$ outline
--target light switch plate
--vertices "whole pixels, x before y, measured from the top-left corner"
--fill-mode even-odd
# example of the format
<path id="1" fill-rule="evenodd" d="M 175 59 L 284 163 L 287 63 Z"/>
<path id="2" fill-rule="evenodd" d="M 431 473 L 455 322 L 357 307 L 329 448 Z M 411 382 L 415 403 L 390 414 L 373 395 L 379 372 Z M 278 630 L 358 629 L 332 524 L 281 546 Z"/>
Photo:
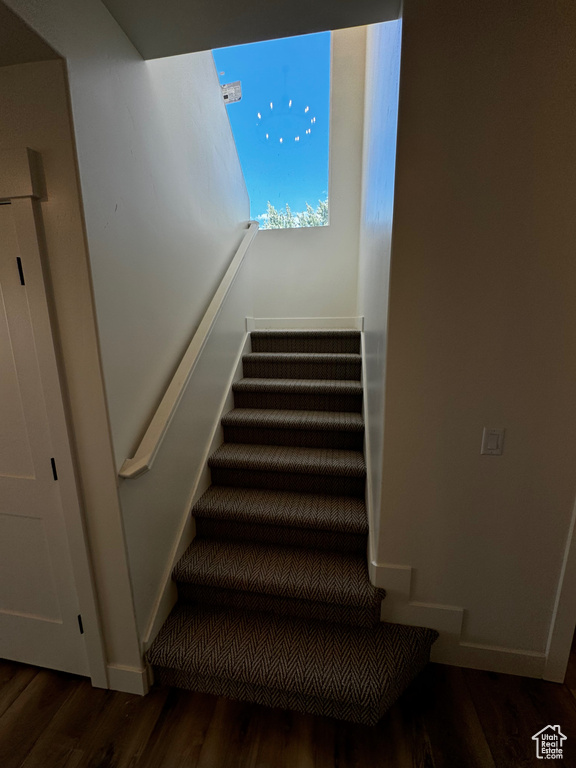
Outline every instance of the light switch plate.
<path id="1" fill-rule="evenodd" d="M 501 455 L 503 452 L 503 445 L 505 432 L 505 428 L 494 428 L 484 427 L 483 432 L 481 450 L 481 455 Z"/>

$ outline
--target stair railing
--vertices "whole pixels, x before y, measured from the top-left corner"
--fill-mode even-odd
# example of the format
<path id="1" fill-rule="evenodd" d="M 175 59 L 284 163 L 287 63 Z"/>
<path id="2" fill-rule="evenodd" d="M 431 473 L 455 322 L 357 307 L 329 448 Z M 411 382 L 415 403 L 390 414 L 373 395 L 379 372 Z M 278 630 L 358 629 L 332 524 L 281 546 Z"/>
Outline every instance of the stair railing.
<path id="1" fill-rule="evenodd" d="M 133 457 L 125 460 L 119 472 L 120 477 L 128 479 L 136 478 L 150 470 L 184 393 L 214 324 L 259 226 L 258 222 L 251 221 L 241 242 L 194 335 Z"/>

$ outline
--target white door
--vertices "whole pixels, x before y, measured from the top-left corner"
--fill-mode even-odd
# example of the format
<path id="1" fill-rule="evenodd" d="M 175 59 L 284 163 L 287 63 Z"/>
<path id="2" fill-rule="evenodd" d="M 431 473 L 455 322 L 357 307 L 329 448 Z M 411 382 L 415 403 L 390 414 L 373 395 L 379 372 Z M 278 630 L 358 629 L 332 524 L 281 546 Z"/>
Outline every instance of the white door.
<path id="1" fill-rule="evenodd" d="M 20 201 L 0 205 L 0 657 L 84 675 L 90 674 L 83 637 L 58 475 L 59 446 L 54 437 L 54 412 L 47 404 L 53 401 L 54 388 L 60 388 L 55 361 L 42 270 L 37 258 L 21 258 L 15 220 Z"/>

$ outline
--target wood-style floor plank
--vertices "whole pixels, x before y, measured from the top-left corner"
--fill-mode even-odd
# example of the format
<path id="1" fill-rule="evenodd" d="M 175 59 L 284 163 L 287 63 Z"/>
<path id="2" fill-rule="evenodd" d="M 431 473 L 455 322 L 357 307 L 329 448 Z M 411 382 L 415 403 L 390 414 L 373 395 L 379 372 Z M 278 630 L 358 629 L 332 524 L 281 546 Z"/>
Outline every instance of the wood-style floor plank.
<path id="1" fill-rule="evenodd" d="M 62 768 L 73 768 L 80 763 L 83 767 L 104 765 L 112 764 L 116 768 L 127 768 L 139 759 L 156 723 L 168 690 L 154 692 L 144 699 L 91 687 L 89 681 L 83 680 L 74 692 L 59 709 L 22 764 L 21 768 L 45 768 L 52 765 Z"/>
<path id="2" fill-rule="evenodd" d="M 424 670 L 424 673 L 419 676 L 391 710 L 387 718 L 383 719 L 377 727 L 381 729 L 386 726 L 388 720 L 396 721 L 393 745 L 394 753 L 394 760 L 398 761 L 398 766 L 414 768 L 436 768 L 429 737 L 425 725 L 424 713 L 428 711 L 430 707 L 443 700 L 443 691 L 435 691 L 432 701 L 430 698 L 430 688 L 426 674 L 428 670 Z M 387 743 L 383 741 L 383 749 L 387 749 Z M 389 763 L 395 768 L 397 763 Z"/>
<path id="3" fill-rule="evenodd" d="M 477 713 L 463 677 L 463 670 L 455 667 L 436 665 L 430 665 L 422 675 L 421 685 L 426 686 L 427 694 L 423 699 L 428 704 L 422 714 L 436 768 L 450 768 L 455 765 L 464 765 L 473 768 L 497 768 L 494 761 Z M 441 695 L 441 707 L 437 702 L 435 692 Z M 454 722 L 458 722 L 458 729 L 454 728 Z"/>
<path id="4" fill-rule="evenodd" d="M 258 711 L 258 750 L 256 755 L 255 768 L 290 768 L 295 765 L 301 768 L 316 768 L 314 757 L 314 727 L 315 719 L 295 712 L 261 707 Z"/>
<path id="5" fill-rule="evenodd" d="M 219 698 L 196 764 L 196 768 L 254 768 L 259 744 L 258 723 L 258 713 L 260 708 L 256 705 Z"/>
<path id="6" fill-rule="evenodd" d="M 338 764 L 338 755 L 335 740 L 336 733 L 338 727 L 343 727 L 343 724 L 328 718 L 322 717 L 315 718 L 314 729 L 314 752 L 313 756 L 315 768 L 333 768 Z"/>
<path id="7" fill-rule="evenodd" d="M 172 768 L 195 768 L 219 698 L 210 695 L 170 689 L 140 762 L 137 763 L 138 768 L 156 768 L 163 765 L 168 765 Z"/>
<path id="8" fill-rule="evenodd" d="M 81 682 L 81 678 L 66 674 L 47 670 L 40 670 L 8 708 L 0 718 L 0 767 L 5 768 L 19 768 L 26 757 L 67 698 L 72 695 Z"/>
<path id="9" fill-rule="evenodd" d="M 0 661 L 0 768 L 520 768 L 538 765 L 532 734 L 549 724 L 559 724 L 567 738 L 562 766 L 576 767 L 576 702 L 568 685 L 431 664 L 375 728 L 228 700 L 209 695 L 156 687 L 145 698 L 92 688 L 86 679 Z"/>
<path id="10" fill-rule="evenodd" d="M 535 752 L 533 748 L 534 742 L 530 739 L 537 730 L 533 712 L 528 702 L 518 695 L 516 680 L 510 676 L 464 669 L 463 673 L 493 756 L 498 768 L 520 768 L 534 765 Z M 544 723 L 539 727 L 543 727 L 548 723 Z"/>
<path id="11" fill-rule="evenodd" d="M 15 662 L 3 661 L 0 667 L 0 718 L 7 709 L 8 709 L 37 674 L 39 669 Z"/>
<path id="12" fill-rule="evenodd" d="M 531 737 L 547 725 L 559 724 L 572 746 L 566 748 L 562 765 L 576 767 L 576 711 L 572 697 L 568 689 L 561 685 L 545 681 L 473 670 L 462 670 L 497 768 L 518 768 L 535 765 L 537 747 Z"/>
<path id="13" fill-rule="evenodd" d="M 68 766 L 78 760 L 78 756 L 84 757 L 84 751 L 81 746 L 82 742 L 87 742 L 86 725 L 87 711 L 94 721 L 99 721 L 107 696 L 108 692 L 100 689 L 93 689 L 88 680 L 83 680 L 73 691 L 52 718 L 38 738 L 22 763 L 22 768 L 41 768 L 47 765 Z"/>

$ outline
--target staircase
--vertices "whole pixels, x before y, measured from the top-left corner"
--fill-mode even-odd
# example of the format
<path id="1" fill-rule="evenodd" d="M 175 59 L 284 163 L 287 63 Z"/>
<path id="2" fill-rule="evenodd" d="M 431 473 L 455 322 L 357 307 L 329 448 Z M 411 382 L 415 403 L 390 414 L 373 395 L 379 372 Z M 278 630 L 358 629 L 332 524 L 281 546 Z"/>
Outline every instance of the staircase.
<path id="1" fill-rule="evenodd" d="M 243 357 L 243 379 L 233 385 L 235 408 L 222 419 L 225 443 L 208 459 L 213 483 L 193 508 L 198 535 L 173 571 L 179 599 L 147 655 L 158 683 L 284 708 L 374 725 L 428 661 L 431 646 L 438 635 L 434 630 L 380 623 L 380 605 L 385 593 L 369 584 L 366 560 L 368 526 L 364 501 L 366 471 L 363 453 L 363 435 L 360 336 L 359 331 L 325 331 L 256 331 L 251 334 L 252 353 Z"/>

